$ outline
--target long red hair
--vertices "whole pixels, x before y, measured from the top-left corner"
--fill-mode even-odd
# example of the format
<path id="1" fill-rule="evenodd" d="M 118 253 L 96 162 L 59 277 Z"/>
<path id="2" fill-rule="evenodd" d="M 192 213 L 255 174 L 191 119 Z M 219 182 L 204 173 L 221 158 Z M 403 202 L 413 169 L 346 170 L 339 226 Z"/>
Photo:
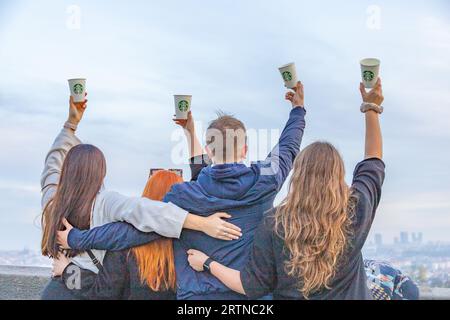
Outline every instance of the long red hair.
<path id="1" fill-rule="evenodd" d="M 142 283 L 146 283 L 153 291 L 168 290 L 175 290 L 176 286 L 176 278 L 174 257 L 172 239 L 161 239 L 132 249 L 134 255 L 136 259 Z M 162 201 L 164 197 L 170 190 L 173 185 L 183 182 L 183 178 L 170 171 L 162 170 L 155 173 L 148 181 L 146 185 L 142 196 L 157 201 Z"/>

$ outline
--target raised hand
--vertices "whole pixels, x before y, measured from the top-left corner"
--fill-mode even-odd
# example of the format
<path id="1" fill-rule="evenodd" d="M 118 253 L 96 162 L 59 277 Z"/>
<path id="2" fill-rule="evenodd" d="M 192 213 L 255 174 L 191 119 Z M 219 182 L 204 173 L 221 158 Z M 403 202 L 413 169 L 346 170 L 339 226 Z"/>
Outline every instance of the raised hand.
<path id="1" fill-rule="evenodd" d="M 381 79 L 379 78 L 376 83 L 374 87 L 368 92 L 367 93 L 363 83 L 361 81 L 360 86 L 360 90 L 363 101 L 364 102 L 369 103 L 373 103 L 379 106 L 383 103 L 384 99 L 382 88 Z"/>
<path id="2" fill-rule="evenodd" d="M 180 126 L 184 129 L 191 133 L 193 133 L 195 130 L 194 120 L 191 111 L 188 112 L 188 117 L 185 121 L 185 119 L 173 119 L 173 120 L 176 124 Z"/>
<path id="3" fill-rule="evenodd" d="M 71 95 L 69 103 L 69 113 L 68 122 L 74 125 L 78 125 L 81 120 L 86 109 L 88 100 L 86 98 L 85 101 L 80 103 L 76 103 L 73 101 L 73 97 Z M 87 93 L 84 95 L 87 96 Z"/>
<path id="4" fill-rule="evenodd" d="M 296 86 L 292 89 L 293 91 L 286 92 L 285 99 L 291 102 L 293 108 L 294 107 L 304 107 L 304 89 L 303 84 L 299 81 Z"/>
<path id="5" fill-rule="evenodd" d="M 196 134 L 194 120 L 193 116 L 191 111 L 188 112 L 188 117 L 186 120 L 182 119 L 172 119 L 175 123 L 183 128 L 188 142 L 190 153 L 190 157 L 193 157 L 198 156 L 204 154 L 204 152 L 199 140 Z"/>

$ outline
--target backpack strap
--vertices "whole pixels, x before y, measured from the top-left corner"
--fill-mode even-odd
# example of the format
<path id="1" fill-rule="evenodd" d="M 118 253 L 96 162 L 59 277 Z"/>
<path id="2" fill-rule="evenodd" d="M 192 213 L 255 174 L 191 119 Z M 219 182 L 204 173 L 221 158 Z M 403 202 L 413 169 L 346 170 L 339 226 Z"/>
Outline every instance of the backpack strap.
<path id="1" fill-rule="evenodd" d="M 86 251 L 89 256 L 96 267 L 100 270 L 102 268 L 102 264 L 100 262 L 96 257 L 91 250 L 88 250 Z"/>

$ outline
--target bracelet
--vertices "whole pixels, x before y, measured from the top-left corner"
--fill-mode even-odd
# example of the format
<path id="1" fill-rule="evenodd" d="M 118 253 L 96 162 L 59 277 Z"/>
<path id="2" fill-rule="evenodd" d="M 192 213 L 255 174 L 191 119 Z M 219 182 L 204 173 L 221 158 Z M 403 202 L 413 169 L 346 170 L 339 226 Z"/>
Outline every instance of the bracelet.
<path id="1" fill-rule="evenodd" d="M 77 129 L 77 125 L 74 124 L 69 122 L 68 120 L 66 123 L 65 121 L 64 128 L 68 129 L 72 129 L 74 131 L 78 130 Z"/>
<path id="2" fill-rule="evenodd" d="M 374 111 L 379 114 L 382 114 L 384 110 L 384 108 L 383 107 L 378 105 L 374 103 L 371 103 L 363 102 L 360 108 L 361 112 L 364 113 L 365 113 L 370 110 Z"/>

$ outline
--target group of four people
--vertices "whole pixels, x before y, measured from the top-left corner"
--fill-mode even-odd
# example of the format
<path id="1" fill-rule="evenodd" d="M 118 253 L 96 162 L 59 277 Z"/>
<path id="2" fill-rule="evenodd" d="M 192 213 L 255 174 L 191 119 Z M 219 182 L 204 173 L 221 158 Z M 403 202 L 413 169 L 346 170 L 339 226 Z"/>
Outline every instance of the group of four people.
<path id="1" fill-rule="evenodd" d="M 278 143 L 264 160 L 247 166 L 243 163 L 247 154 L 246 126 L 233 116 L 221 115 L 208 126 L 204 151 L 197 137 L 191 112 L 186 121 L 175 121 L 185 129 L 190 151 L 191 181 L 186 183 L 176 173 L 166 170 L 157 171 L 149 179 L 141 197 L 128 197 L 104 189 L 103 183 L 106 173 L 106 164 L 102 151 L 91 145 L 84 144 L 74 135 L 87 105 L 70 102 L 69 118 L 47 155 L 41 181 L 42 191 L 43 223 L 42 254 L 53 258 L 53 277 L 42 293 L 42 299 L 176 299 L 197 300 L 216 299 L 225 300 L 248 299 L 373 299 L 376 285 L 369 285 L 361 250 L 367 238 L 380 199 L 385 170 L 382 158 L 382 140 L 377 109 L 366 110 L 365 157 L 355 168 L 351 185 L 346 185 L 343 159 L 334 146 L 325 142 L 315 142 L 299 152 L 305 125 L 304 91 L 301 82 L 284 96 L 293 106 Z M 384 100 L 380 79 L 369 93 L 360 85 L 363 102 L 380 106 Z M 288 194 L 280 205 L 273 207 L 274 199 L 292 170 Z M 395 298 L 392 292 L 386 298 Z M 376 274 L 371 279 L 379 279 Z"/>

